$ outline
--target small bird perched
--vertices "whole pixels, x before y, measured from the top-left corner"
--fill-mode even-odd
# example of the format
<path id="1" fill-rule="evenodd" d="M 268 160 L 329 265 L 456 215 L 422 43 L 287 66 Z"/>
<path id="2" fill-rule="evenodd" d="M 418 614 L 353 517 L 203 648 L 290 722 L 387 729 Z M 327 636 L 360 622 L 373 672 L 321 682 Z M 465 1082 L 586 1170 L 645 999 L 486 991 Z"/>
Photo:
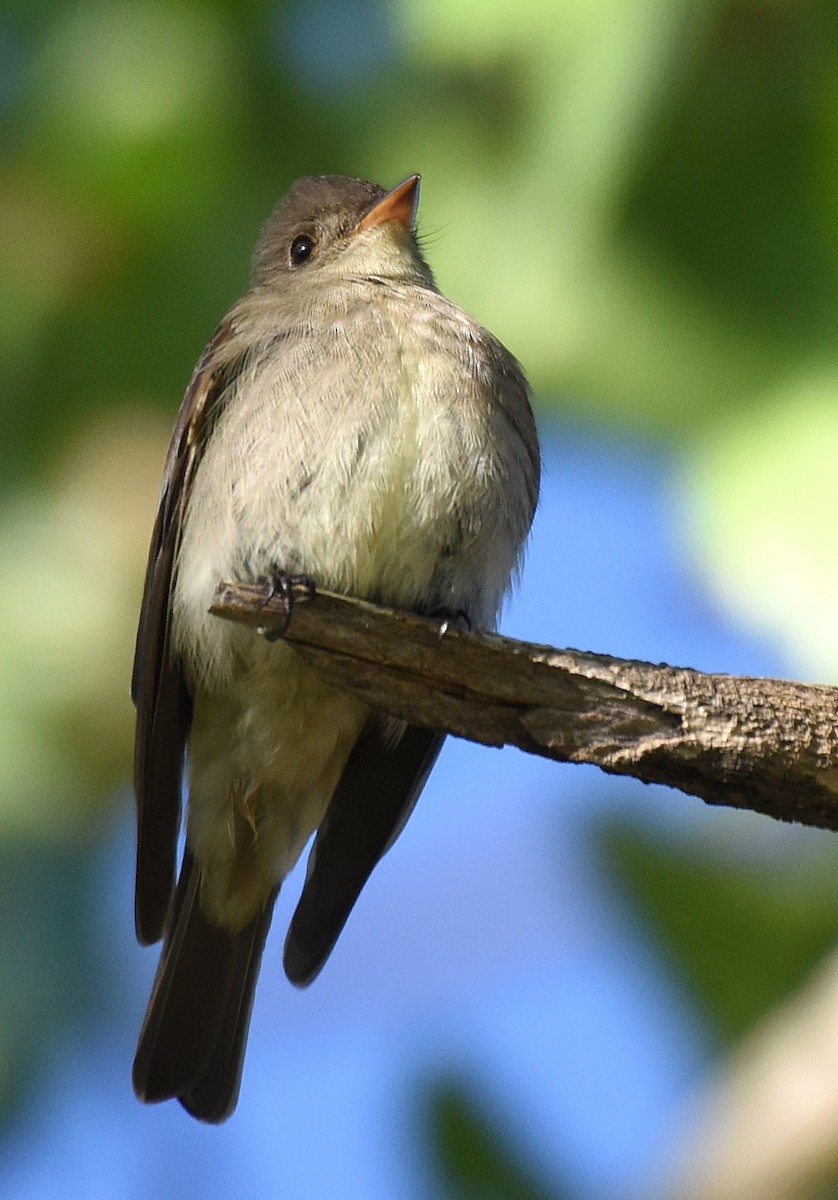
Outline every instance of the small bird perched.
<path id="1" fill-rule="evenodd" d="M 134 1064 L 134 1089 L 144 1102 L 175 1098 L 201 1121 L 222 1122 L 235 1108 L 257 974 L 278 888 L 316 830 L 305 884 L 285 942 L 284 965 L 289 979 L 302 987 L 320 971 L 374 865 L 400 834 L 440 749 L 442 733 L 402 724 L 327 685 L 291 648 L 214 617 L 208 611 L 220 580 L 272 580 L 303 573 L 324 588 L 424 614 L 464 618 L 473 628 L 493 628 L 531 525 L 539 487 L 539 451 L 527 386 L 519 364 L 491 334 L 439 293 L 414 235 L 420 176 L 415 174 L 389 192 L 370 182 L 342 176 L 304 177 L 282 199 L 260 233 L 250 288 L 224 318 L 199 361 L 184 397 L 167 458 L 139 622 L 132 692 L 137 711 L 135 780 L 138 808 L 136 928 L 142 944 L 165 940 Z M 185 749 L 190 763 L 186 840 L 177 888 L 175 878 Z"/>

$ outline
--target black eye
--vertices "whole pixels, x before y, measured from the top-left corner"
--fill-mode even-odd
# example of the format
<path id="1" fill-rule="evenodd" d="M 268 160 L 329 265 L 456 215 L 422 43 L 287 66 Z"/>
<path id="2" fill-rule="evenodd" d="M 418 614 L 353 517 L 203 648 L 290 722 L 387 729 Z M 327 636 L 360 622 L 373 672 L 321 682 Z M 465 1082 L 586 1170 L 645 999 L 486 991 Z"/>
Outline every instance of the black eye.
<path id="1" fill-rule="evenodd" d="M 314 249 L 314 241 L 310 235 L 302 234 L 294 238 L 291 244 L 289 256 L 291 265 L 295 266 L 299 266 L 310 258 Z"/>

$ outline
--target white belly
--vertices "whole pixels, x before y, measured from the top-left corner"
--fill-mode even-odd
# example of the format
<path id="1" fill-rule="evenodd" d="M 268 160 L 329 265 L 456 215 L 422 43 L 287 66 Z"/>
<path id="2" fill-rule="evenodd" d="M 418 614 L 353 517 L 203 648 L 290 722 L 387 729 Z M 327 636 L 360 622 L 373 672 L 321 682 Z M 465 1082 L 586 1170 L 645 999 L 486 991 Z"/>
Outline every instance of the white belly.
<path id="1" fill-rule="evenodd" d="M 320 824 L 350 751 L 366 719 L 368 711 L 361 703 L 328 687 L 287 645 L 266 643 L 247 628 L 234 631 L 243 635 L 239 668 L 224 689 L 197 691 L 189 745 L 190 767 L 189 841 L 203 874 L 202 898 L 207 911 L 228 928 L 244 927 L 297 860 L 313 830 Z"/>

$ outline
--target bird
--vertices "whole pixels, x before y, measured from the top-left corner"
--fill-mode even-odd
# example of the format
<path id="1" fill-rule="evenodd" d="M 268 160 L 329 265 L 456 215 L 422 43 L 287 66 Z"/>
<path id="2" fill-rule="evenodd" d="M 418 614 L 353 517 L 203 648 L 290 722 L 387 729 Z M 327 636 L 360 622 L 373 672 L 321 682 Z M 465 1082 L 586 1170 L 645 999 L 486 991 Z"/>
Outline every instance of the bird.
<path id="1" fill-rule="evenodd" d="M 300 178 L 280 200 L 259 234 L 249 288 L 222 319 L 197 364 L 180 407 L 164 469 L 139 618 L 132 686 L 136 715 L 134 778 L 137 803 L 136 933 L 142 945 L 164 940 L 132 1070 L 135 1093 L 148 1104 L 175 1098 L 195 1119 L 223 1122 L 236 1107 L 257 977 L 278 889 L 314 834 L 305 881 L 285 941 L 283 963 L 290 982 L 305 987 L 319 974 L 372 870 L 402 831 L 443 743 L 443 732 L 403 723 L 330 685 L 284 641 L 271 641 L 208 612 L 221 580 L 265 583 L 272 591 L 299 575 L 328 590 L 481 629 L 492 629 L 519 567 L 540 491 L 540 454 L 528 383 L 517 361 L 494 336 L 439 291 L 415 233 L 420 177 L 415 173 L 390 190 L 370 181 L 336 174 Z M 177 866 L 185 778 L 185 846 Z"/>

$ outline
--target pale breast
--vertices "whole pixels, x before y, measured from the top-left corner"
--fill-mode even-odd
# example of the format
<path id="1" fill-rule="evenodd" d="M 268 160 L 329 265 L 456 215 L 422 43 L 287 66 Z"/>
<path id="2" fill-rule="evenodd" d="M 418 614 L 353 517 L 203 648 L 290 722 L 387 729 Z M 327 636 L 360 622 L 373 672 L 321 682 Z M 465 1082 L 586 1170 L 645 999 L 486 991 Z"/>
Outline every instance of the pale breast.
<path id="1" fill-rule="evenodd" d="M 382 288 L 369 284 L 360 300 L 356 284 L 349 299 L 272 341 L 241 376 L 211 435 L 196 476 L 186 518 L 175 593 L 176 638 L 189 659 L 211 675 L 230 670 L 227 631 L 205 613 L 219 579 L 261 577 L 278 568 L 308 574 L 323 587 L 422 611 L 462 609 L 476 625 L 492 625 L 529 527 L 533 503 L 533 452 L 509 415 L 516 406 L 529 412 L 525 385 L 515 363 L 491 336 L 438 294 L 419 288 Z"/>

